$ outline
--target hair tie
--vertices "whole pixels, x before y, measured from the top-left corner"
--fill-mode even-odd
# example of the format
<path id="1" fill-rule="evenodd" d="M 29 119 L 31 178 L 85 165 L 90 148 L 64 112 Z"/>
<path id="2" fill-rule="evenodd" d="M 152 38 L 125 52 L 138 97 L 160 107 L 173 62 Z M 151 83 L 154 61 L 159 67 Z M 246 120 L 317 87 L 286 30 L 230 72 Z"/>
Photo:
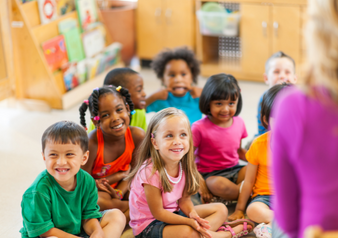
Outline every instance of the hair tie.
<path id="1" fill-rule="evenodd" d="M 120 86 L 119 85 L 116 89 L 116 91 L 120 92 L 120 91 L 122 87 Z"/>
<path id="2" fill-rule="evenodd" d="M 85 127 L 83 128 L 87 131 L 88 130 L 87 127 Z"/>
<path id="3" fill-rule="evenodd" d="M 99 88 L 97 87 L 92 90 L 94 91 L 99 91 Z"/>
<path id="4" fill-rule="evenodd" d="M 152 132 L 151 134 L 151 138 L 154 138 L 154 134 Z"/>
<path id="5" fill-rule="evenodd" d="M 99 121 L 100 119 L 100 117 L 98 116 L 96 116 L 95 115 L 94 120 Z"/>
<path id="6" fill-rule="evenodd" d="M 87 105 L 89 105 L 89 101 L 88 100 L 84 100 L 84 103 Z"/>
<path id="7" fill-rule="evenodd" d="M 112 85 L 108 85 L 108 87 L 112 87 Z"/>
<path id="8" fill-rule="evenodd" d="M 133 115 L 137 112 L 134 110 L 133 111 L 132 110 L 130 114 Z"/>

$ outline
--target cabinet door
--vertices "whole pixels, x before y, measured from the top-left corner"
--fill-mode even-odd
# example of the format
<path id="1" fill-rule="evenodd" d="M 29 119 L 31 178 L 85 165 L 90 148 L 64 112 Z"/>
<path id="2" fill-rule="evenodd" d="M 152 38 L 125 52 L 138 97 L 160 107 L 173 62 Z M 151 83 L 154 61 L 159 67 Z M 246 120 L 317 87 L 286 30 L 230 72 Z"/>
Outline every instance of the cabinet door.
<path id="1" fill-rule="evenodd" d="M 297 67 L 300 63 L 301 45 L 301 8 L 294 6 L 272 6 L 273 12 L 273 32 L 272 36 L 273 40 L 272 42 L 273 46 L 272 48 L 273 52 L 280 51 L 280 50 L 289 55 L 295 60 Z"/>
<path id="2" fill-rule="evenodd" d="M 242 3 L 240 11 L 241 15 L 240 31 L 242 51 L 242 71 L 246 74 L 256 74 L 262 75 L 265 70 L 265 62 L 270 55 L 271 49 L 270 33 L 270 29 L 269 12 L 271 7 L 262 5 L 254 4 L 246 4 Z M 263 75 L 262 78 L 263 81 Z"/>
<path id="3" fill-rule="evenodd" d="M 163 46 L 164 36 L 164 32 L 165 30 L 163 26 L 165 26 L 164 21 L 164 17 L 163 0 L 138 0 L 137 15 L 137 21 L 136 25 L 137 29 L 137 52 L 139 57 L 143 59 L 152 59 L 158 52 L 162 50 Z"/>
<path id="4" fill-rule="evenodd" d="M 165 2 L 164 17 L 165 15 L 165 27 L 166 31 L 165 32 L 164 47 L 172 48 L 180 46 L 187 46 L 193 50 L 194 45 L 195 19 L 194 4 L 194 0 L 164 0 Z"/>

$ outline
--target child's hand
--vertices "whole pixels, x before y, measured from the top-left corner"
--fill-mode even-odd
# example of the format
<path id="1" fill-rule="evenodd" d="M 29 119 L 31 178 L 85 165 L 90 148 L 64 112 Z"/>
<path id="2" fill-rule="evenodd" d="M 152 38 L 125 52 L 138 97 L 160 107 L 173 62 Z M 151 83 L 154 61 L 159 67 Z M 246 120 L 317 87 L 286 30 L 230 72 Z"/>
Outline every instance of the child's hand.
<path id="1" fill-rule="evenodd" d="M 207 187 L 207 186 L 204 180 L 202 182 L 201 180 L 199 192 L 201 196 L 201 199 L 202 203 L 209 203 L 212 198 L 213 198 L 213 194 L 211 193 Z"/>
<path id="2" fill-rule="evenodd" d="M 194 98 L 198 98 L 200 97 L 202 92 L 202 88 L 201 88 L 194 86 L 193 86 L 190 91 L 192 97 Z"/>
<path id="3" fill-rule="evenodd" d="M 95 181 L 100 184 L 104 184 L 106 182 L 110 183 L 108 182 L 110 181 L 105 178 L 99 178 L 101 179 L 96 179 Z"/>
<path id="4" fill-rule="evenodd" d="M 200 226 L 198 222 L 194 219 L 191 219 L 190 223 L 189 225 L 201 234 L 202 237 L 207 238 L 212 238 L 212 236 L 207 229 L 204 228 Z"/>
<path id="5" fill-rule="evenodd" d="M 239 210 L 235 210 L 235 212 L 230 216 L 228 218 L 229 221 L 234 221 L 239 219 L 243 219 L 245 218 L 244 215 L 243 211 Z"/>
<path id="6" fill-rule="evenodd" d="M 108 182 L 104 182 L 103 184 L 98 182 L 99 181 L 96 181 L 96 185 L 97 185 L 99 191 L 103 191 L 108 193 L 111 197 L 111 198 L 115 198 L 120 199 L 118 195 L 114 189 L 110 186 Z"/>
<path id="7" fill-rule="evenodd" d="M 189 218 L 191 218 L 197 221 L 199 225 L 203 228 L 208 229 L 210 229 L 209 221 L 206 220 L 199 217 L 195 210 L 194 210 L 189 214 Z"/>

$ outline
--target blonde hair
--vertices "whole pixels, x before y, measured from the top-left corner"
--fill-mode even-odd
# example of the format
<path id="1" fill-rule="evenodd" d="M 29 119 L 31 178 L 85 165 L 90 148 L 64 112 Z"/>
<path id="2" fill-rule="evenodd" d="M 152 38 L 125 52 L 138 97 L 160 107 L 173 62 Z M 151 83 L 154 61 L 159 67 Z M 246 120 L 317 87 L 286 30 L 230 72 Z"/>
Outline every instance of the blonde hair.
<path id="1" fill-rule="evenodd" d="M 309 5 L 308 10 L 309 18 L 305 34 L 307 39 L 308 59 L 311 68 L 308 73 L 303 85 L 308 92 L 312 92 L 313 86 L 322 86 L 329 91 L 334 101 L 338 102 L 338 4 L 337 0 L 309 0 Z"/>
<path id="2" fill-rule="evenodd" d="M 165 173 L 164 169 L 165 165 L 158 151 L 154 147 L 151 141 L 151 134 L 156 135 L 156 131 L 161 123 L 165 123 L 166 120 L 173 117 L 180 117 L 186 121 L 189 137 L 189 151 L 185 154 L 181 160 L 182 168 L 185 173 L 185 186 L 184 190 L 188 195 L 192 195 L 198 192 L 199 186 L 199 174 L 195 165 L 194 156 L 192 136 L 189 120 L 182 110 L 174 108 L 167 108 L 160 111 L 154 115 L 150 122 L 144 139 L 140 147 L 138 155 L 138 160 L 137 164 L 128 177 L 129 183 L 129 187 L 133 179 L 144 163 L 148 166 L 151 162 L 153 163 L 152 176 L 157 170 L 160 177 L 160 181 L 164 192 L 172 192 L 173 187 Z"/>

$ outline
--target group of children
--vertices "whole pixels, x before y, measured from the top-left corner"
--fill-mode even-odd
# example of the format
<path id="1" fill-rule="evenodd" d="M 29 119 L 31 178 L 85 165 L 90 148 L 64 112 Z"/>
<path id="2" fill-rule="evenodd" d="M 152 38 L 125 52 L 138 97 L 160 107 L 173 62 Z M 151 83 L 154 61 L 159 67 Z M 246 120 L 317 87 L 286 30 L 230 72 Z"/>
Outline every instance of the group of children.
<path id="1" fill-rule="evenodd" d="M 203 89 L 196 86 L 198 75 L 200 71 L 199 64 L 192 51 L 186 48 L 179 48 L 162 52 L 152 61 L 152 67 L 165 88 L 148 96 L 144 93 L 142 76 L 129 68 L 115 69 L 108 73 L 102 87 L 94 89 L 89 98 L 83 102 L 80 108 L 80 122 L 82 127 L 72 122 L 58 122 L 48 128 L 42 138 L 42 152 L 46 167 L 23 196 L 22 205 L 23 227 L 20 231 L 23 237 L 119 237 L 128 222 L 137 238 L 169 237 L 240 237 L 254 230 L 258 237 L 271 237 L 271 223 L 273 216 L 270 202 L 273 191 L 270 185 L 269 156 L 269 129 L 274 126 L 271 113 L 276 95 L 291 83 L 296 83 L 295 64 L 292 58 L 281 52 L 272 55 L 266 64 L 265 80 L 270 88 L 264 95 L 259 105 L 259 121 L 267 131 L 253 140 L 249 150 L 242 148 L 242 140 L 248 136 L 243 119 L 239 117 L 243 104 L 241 90 L 234 76 L 223 73 L 211 76 L 207 81 Z M 230 217 L 224 203 L 214 201 L 234 201 L 238 200 L 235 212 Z M 190 197 L 196 193 L 200 194 L 202 205 L 193 206 Z M 147 127 L 146 121 L 146 112 L 157 111 Z M 85 115 L 88 109 L 92 122 L 87 128 Z M 239 159 L 249 162 L 246 166 L 239 164 Z M 249 219 L 245 219 L 245 212 Z"/>

